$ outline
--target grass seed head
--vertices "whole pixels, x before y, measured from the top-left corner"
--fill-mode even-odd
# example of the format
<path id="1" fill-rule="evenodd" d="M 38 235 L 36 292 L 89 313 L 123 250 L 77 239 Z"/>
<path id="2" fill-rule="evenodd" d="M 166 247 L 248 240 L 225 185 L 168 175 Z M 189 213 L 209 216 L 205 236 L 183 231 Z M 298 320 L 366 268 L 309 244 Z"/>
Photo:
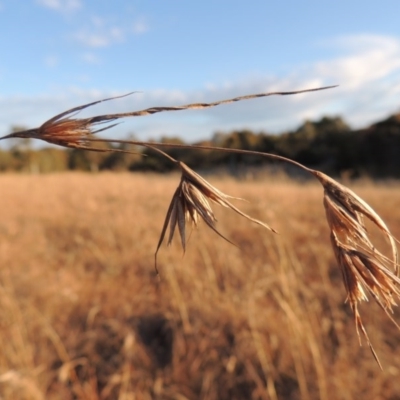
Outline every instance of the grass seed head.
<path id="1" fill-rule="evenodd" d="M 337 234 L 341 231 L 342 237 L 346 237 L 345 242 L 354 240 L 356 237 L 360 242 L 360 246 L 365 246 L 370 249 L 375 249 L 368 237 L 363 218 L 366 217 L 376 225 L 381 232 L 383 232 L 389 241 L 391 247 L 393 267 L 396 274 L 398 273 L 398 256 L 396 240 L 381 217 L 372 209 L 372 207 L 347 187 L 341 184 L 319 171 L 313 171 L 314 176 L 318 179 L 324 188 L 324 205 L 329 226 Z"/>
<path id="2" fill-rule="evenodd" d="M 210 202 L 229 208 L 247 219 L 276 233 L 276 231 L 264 223 L 247 215 L 234 206 L 229 200 L 235 198 L 220 191 L 209 183 L 198 174 L 182 162 L 178 162 L 181 172 L 181 180 L 171 200 L 160 236 L 155 255 L 155 259 L 159 249 L 165 237 L 166 232 L 169 226 L 168 246 L 171 244 L 177 225 L 180 234 L 182 247 L 185 252 L 186 248 L 186 223 L 191 221 L 196 227 L 200 218 L 215 232 L 221 237 L 233 245 L 233 243 L 219 232 L 216 228 L 216 224 L 217 220 L 211 207 Z"/>
<path id="3" fill-rule="evenodd" d="M 349 189 L 319 171 L 314 171 L 316 176 L 324 187 L 324 206 L 329 227 L 331 232 L 330 237 L 336 260 L 341 270 L 349 304 L 353 312 L 357 333 L 361 344 L 360 331 L 362 332 L 378 364 L 382 368 L 377 355 L 374 350 L 362 321 L 357 305 L 362 301 L 368 301 L 368 294 L 370 294 L 395 325 L 400 329 L 391 314 L 395 305 L 394 296 L 400 298 L 397 258 L 397 246 L 394 238 L 384 222 L 376 212 L 363 200 Z M 372 221 L 389 240 L 392 252 L 392 261 L 376 249 L 368 235 L 364 222 L 364 216 Z"/>
<path id="4" fill-rule="evenodd" d="M 99 103 L 112 100 L 126 95 L 101 100 L 75 107 L 61 113 L 53 117 L 44 123 L 38 128 L 13 133 L 2 137 L 1 139 L 14 138 L 28 138 L 44 140 L 49 143 L 69 148 L 77 148 L 95 151 L 108 151 L 105 149 L 101 149 L 90 146 L 89 139 L 95 134 L 110 128 L 117 124 L 108 125 L 103 125 L 114 121 L 120 118 L 118 115 L 113 114 L 103 115 L 87 118 L 73 118 L 76 114 L 85 109 Z M 104 126 L 99 128 L 99 124 Z"/>
<path id="5" fill-rule="evenodd" d="M 339 241 L 334 231 L 331 231 L 331 240 L 337 262 L 340 266 L 347 294 L 347 299 L 353 312 L 357 333 L 361 344 L 360 330 L 362 332 L 378 364 L 382 368 L 377 355 L 373 347 L 362 321 L 358 308 L 358 303 L 362 301 L 368 301 L 368 293 L 372 296 L 393 323 L 400 329 L 399 325 L 395 321 L 392 316 L 393 308 L 396 304 L 394 297 L 400 298 L 400 290 L 399 288 L 400 280 L 387 266 L 388 260 L 378 253 L 371 251 L 361 251 L 349 245 L 344 244 Z"/>

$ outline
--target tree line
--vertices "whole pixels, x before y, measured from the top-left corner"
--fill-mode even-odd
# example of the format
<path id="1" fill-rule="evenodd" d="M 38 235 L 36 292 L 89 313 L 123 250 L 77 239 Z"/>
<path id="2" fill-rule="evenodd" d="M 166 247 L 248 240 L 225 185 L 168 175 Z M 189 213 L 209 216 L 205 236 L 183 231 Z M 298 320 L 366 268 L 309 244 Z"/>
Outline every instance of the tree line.
<path id="1" fill-rule="evenodd" d="M 215 133 L 210 140 L 200 141 L 195 144 L 268 152 L 290 158 L 312 168 L 316 168 L 332 175 L 345 175 L 349 177 L 370 176 L 375 178 L 388 177 L 400 177 L 400 113 L 360 130 L 353 130 L 339 117 L 324 117 L 317 121 L 306 121 L 296 130 L 275 135 L 264 132 L 254 132 L 247 130 Z M 136 156 L 117 152 L 94 152 L 64 149 L 55 147 L 34 149 L 30 140 L 15 141 L 8 150 L 0 150 L 0 172 L 15 171 L 38 173 L 73 170 L 88 171 L 140 171 L 169 172 L 175 167 L 168 159 L 148 149 L 143 149 L 127 144 L 112 145 L 103 143 L 104 148 L 115 148 L 137 152 Z M 163 150 L 173 157 L 186 163 L 193 168 L 205 170 L 223 168 L 234 174 L 238 175 L 249 169 L 253 169 L 272 164 L 267 159 L 257 156 L 228 153 L 211 150 L 192 150 L 172 148 Z M 179 138 L 163 137 L 160 142 L 183 144 L 188 144 Z"/>

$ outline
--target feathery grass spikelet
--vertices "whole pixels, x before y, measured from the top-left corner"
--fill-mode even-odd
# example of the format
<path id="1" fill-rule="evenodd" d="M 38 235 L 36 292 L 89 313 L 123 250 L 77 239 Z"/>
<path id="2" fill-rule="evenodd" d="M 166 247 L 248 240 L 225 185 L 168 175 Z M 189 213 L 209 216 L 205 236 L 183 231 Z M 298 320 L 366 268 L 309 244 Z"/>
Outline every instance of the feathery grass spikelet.
<path id="1" fill-rule="evenodd" d="M 318 179 L 324 188 L 324 204 L 327 215 L 328 222 L 331 228 L 342 232 L 346 238 L 346 241 L 351 241 L 357 238 L 361 241 L 361 244 L 372 250 L 376 251 L 368 237 L 363 218 L 365 216 L 377 226 L 379 230 L 385 234 L 389 241 L 392 250 L 393 266 L 395 273 L 398 274 L 398 256 L 396 240 L 381 217 L 362 199 L 347 187 L 341 184 L 319 171 L 313 171 L 314 176 Z"/>
<path id="2" fill-rule="evenodd" d="M 96 126 L 117 120 L 119 118 L 112 115 L 105 115 L 79 119 L 72 117 L 84 109 L 102 102 L 109 101 L 118 98 L 127 96 L 132 93 L 121 96 L 104 99 L 73 108 L 56 115 L 44 123 L 38 128 L 22 131 L 12 133 L 1 138 L 1 139 L 14 138 L 30 138 L 43 140 L 49 143 L 58 145 L 69 148 L 77 148 L 87 150 L 104 152 L 109 150 L 89 146 L 88 139 L 97 133 L 114 127 L 116 124 L 109 125 L 96 129 Z M 121 151 L 122 150 L 114 149 L 113 150 Z"/>
<path id="3" fill-rule="evenodd" d="M 360 331 L 362 332 L 370 348 L 373 355 L 382 370 L 382 367 L 364 326 L 358 310 L 358 303 L 362 301 L 368 301 L 367 293 L 371 294 L 375 300 L 399 330 L 400 328 L 392 316 L 393 310 L 393 306 L 397 305 L 393 298 L 393 294 L 400 298 L 400 279 L 394 274 L 390 270 L 386 264 L 389 260 L 375 252 L 364 252 L 342 243 L 338 240 L 334 230 L 331 233 L 331 240 L 336 259 L 341 269 L 344 282 L 347 293 L 347 299 L 353 312 L 355 321 L 357 334 L 361 343 Z"/>
<path id="4" fill-rule="evenodd" d="M 221 237 L 232 244 L 234 244 L 217 230 L 215 225 L 217 220 L 210 205 L 210 201 L 230 209 L 249 220 L 275 233 L 278 233 L 266 224 L 247 215 L 232 204 L 228 199 L 239 199 L 228 195 L 220 191 L 195 172 L 182 162 L 176 162 L 181 170 L 181 180 L 172 198 L 163 226 L 155 254 L 156 261 L 158 251 L 165 237 L 166 232 L 169 226 L 168 246 L 171 243 L 177 226 L 179 231 L 183 251 L 186 251 L 186 222 L 191 221 L 196 227 L 200 218 L 215 232 Z"/>
<path id="5" fill-rule="evenodd" d="M 353 312 L 358 336 L 361 344 L 360 331 L 362 332 L 378 364 L 382 367 L 371 343 L 358 310 L 358 303 L 362 301 L 368 301 L 368 293 L 370 294 L 398 328 L 400 328 L 391 315 L 396 304 L 392 295 L 400 297 L 397 257 L 397 248 L 395 239 L 384 222 L 374 210 L 363 200 L 349 189 L 319 171 L 312 171 L 313 175 L 318 179 L 324 188 L 324 206 L 329 227 L 331 231 L 331 241 L 337 263 L 341 269 L 344 283 L 347 294 L 347 299 Z M 372 221 L 389 240 L 392 252 L 392 261 L 376 249 L 368 235 L 364 222 L 364 216 Z"/>

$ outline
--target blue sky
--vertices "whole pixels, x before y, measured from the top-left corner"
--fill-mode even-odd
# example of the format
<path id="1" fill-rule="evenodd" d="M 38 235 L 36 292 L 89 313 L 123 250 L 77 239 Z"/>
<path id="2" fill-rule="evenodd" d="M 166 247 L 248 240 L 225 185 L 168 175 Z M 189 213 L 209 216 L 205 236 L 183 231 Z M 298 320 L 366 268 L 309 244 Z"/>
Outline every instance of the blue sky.
<path id="1" fill-rule="evenodd" d="M 179 0 L 146 0 L 0 0 L 0 134 L 8 133 L 11 125 L 36 126 L 65 109 L 95 100 L 132 91 L 140 92 L 126 98 L 92 108 L 82 116 L 140 109 L 151 106 L 178 105 L 190 102 L 211 101 L 253 93 L 301 89 L 323 85 L 340 84 L 336 89 L 290 97 L 272 97 L 218 107 L 214 109 L 162 114 L 128 120 L 107 133 L 106 137 L 122 137 L 133 132 L 139 139 L 158 138 L 163 135 L 179 136 L 189 141 L 212 137 L 213 132 L 247 128 L 275 133 L 296 128 L 306 119 L 314 120 L 326 115 L 342 115 L 352 127 L 361 127 L 400 110 L 400 1 L 393 1 L 268 1 L 204 0 L 200 2 Z"/>

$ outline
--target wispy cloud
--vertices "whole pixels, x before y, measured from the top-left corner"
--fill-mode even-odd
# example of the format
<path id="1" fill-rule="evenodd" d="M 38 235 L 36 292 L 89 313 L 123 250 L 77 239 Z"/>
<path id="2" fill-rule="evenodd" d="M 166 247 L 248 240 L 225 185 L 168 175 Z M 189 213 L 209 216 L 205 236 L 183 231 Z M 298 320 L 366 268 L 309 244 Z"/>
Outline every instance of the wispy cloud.
<path id="1" fill-rule="evenodd" d="M 339 38 L 331 42 L 335 46 L 341 49 L 346 53 L 344 55 L 334 60 L 329 60 L 317 63 L 315 67 L 316 72 L 320 75 L 333 77 L 331 79 L 338 79 L 349 88 L 356 89 L 365 84 L 388 77 L 393 73 L 399 73 L 400 63 L 400 42 L 399 38 L 370 35 L 355 35 L 355 36 Z"/>
<path id="2" fill-rule="evenodd" d="M 143 34 L 149 31 L 150 28 L 149 27 L 148 23 L 143 19 L 139 19 L 135 21 L 134 22 L 132 28 L 133 33 L 137 35 Z"/>
<path id="3" fill-rule="evenodd" d="M 95 54 L 91 52 L 87 52 L 82 55 L 82 59 L 85 63 L 90 64 L 99 64 L 100 62 L 100 61 L 99 57 Z"/>
<path id="4" fill-rule="evenodd" d="M 132 131 L 141 138 L 158 137 L 162 135 L 178 135 L 189 141 L 210 137 L 213 132 L 247 128 L 257 131 L 280 132 L 298 127 L 306 119 L 314 120 L 326 115 L 341 115 L 354 127 L 362 127 L 399 110 L 400 86 L 400 38 L 379 36 L 363 35 L 338 39 L 334 43 L 339 53 L 337 57 L 293 69 L 289 75 L 284 77 L 265 75 L 247 77 L 237 82 L 208 84 L 203 88 L 187 92 L 164 90 L 160 89 L 142 93 L 137 93 L 129 97 L 97 106 L 89 111 L 91 115 L 141 109 L 152 106 L 178 105 L 193 102 L 208 102 L 246 94 L 273 91 L 296 90 L 325 85 L 340 84 L 337 89 L 294 96 L 276 97 L 247 101 L 205 110 L 174 112 L 127 120 L 112 131 L 107 132 L 107 136 L 120 137 Z M 12 123 L 18 121 L 28 126 L 38 125 L 48 118 L 70 107 L 121 93 L 107 93 L 96 90 L 88 91 L 72 88 L 63 91 L 64 97 L 43 96 L 39 97 L 0 97 L 0 106 L 4 112 L 0 115 L 0 131 L 6 131 Z"/>
<path id="5" fill-rule="evenodd" d="M 110 38 L 107 36 L 103 34 L 95 34 L 82 31 L 73 35 L 74 39 L 81 44 L 88 47 L 98 48 L 101 47 L 105 47 L 109 45 L 110 43 Z"/>
<path id="6" fill-rule="evenodd" d="M 127 29 L 121 24 L 111 23 L 104 17 L 94 15 L 89 19 L 89 23 L 83 28 L 74 34 L 72 35 L 73 39 L 85 47 L 96 48 L 108 47 L 116 43 L 121 43 L 125 41 L 127 33 Z"/>
<path id="7" fill-rule="evenodd" d="M 57 56 L 53 55 L 49 55 L 45 57 L 44 62 L 44 63 L 47 67 L 52 68 L 56 67 L 59 63 L 59 60 Z"/>
<path id="8" fill-rule="evenodd" d="M 82 7 L 82 3 L 81 0 L 36 0 L 37 4 L 50 9 L 61 12 L 67 12 L 72 11 L 78 9 Z"/>
<path id="9" fill-rule="evenodd" d="M 116 27 L 112 27 L 107 29 L 103 29 L 97 32 L 91 32 L 87 30 L 83 30 L 78 32 L 73 35 L 73 38 L 82 45 L 88 47 L 95 48 L 106 47 L 119 42 L 123 42 L 125 38 L 125 34 L 122 29 Z"/>
<path id="10" fill-rule="evenodd" d="M 132 34 L 137 35 L 143 34 L 149 31 L 149 26 L 144 18 L 139 18 L 131 24 L 121 23 L 123 22 L 116 23 L 114 20 L 111 24 L 106 18 L 95 15 L 89 19 L 89 24 L 74 34 L 72 36 L 75 41 L 86 47 L 96 48 L 107 47 L 117 43 L 125 42 Z"/>

